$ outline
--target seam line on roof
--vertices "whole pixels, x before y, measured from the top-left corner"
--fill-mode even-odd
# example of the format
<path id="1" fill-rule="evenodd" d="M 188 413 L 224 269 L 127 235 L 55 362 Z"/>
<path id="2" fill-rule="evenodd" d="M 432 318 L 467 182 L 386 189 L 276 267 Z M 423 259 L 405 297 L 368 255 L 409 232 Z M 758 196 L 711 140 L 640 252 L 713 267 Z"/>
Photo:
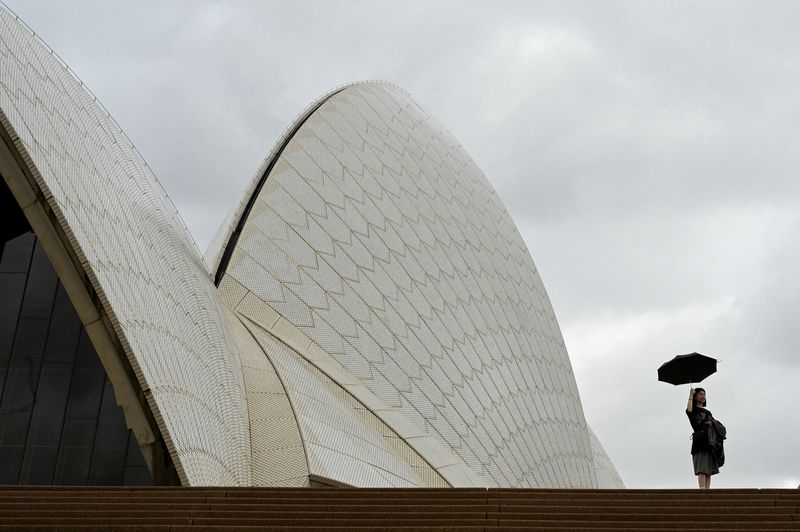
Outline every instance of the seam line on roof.
<path id="1" fill-rule="evenodd" d="M 214 278 L 214 284 L 218 287 L 227 269 L 228 264 L 233 254 L 244 226 L 254 205 L 257 200 L 264 185 L 277 162 L 281 157 L 285 149 L 300 129 L 316 111 L 326 103 L 334 96 L 345 90 L 349 86 L 345 86 L 333 92 L 308 111 L 307 115 L 300 120 L 289 134 L 288 134 L 263 173 L 258 183 L 250 196 L 246 205 L 226 245 Z"/>

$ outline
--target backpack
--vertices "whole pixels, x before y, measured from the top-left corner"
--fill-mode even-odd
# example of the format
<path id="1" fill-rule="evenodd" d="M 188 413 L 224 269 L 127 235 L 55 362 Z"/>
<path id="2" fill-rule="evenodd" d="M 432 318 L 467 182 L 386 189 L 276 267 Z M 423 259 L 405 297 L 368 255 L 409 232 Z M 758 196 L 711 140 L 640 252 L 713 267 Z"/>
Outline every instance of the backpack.
<path id="1" fill-rule="evenodd" d="M 710 451 L 716 462 L 718 467 L 722 467 L 725 461 L 724 446 L 724 442 L 727 432 L 725 427 L 722 423 L 715 419 L 714 418 L 711 425 L 706 427 L 706 428 L 703 432 L 707 441 Z"/>

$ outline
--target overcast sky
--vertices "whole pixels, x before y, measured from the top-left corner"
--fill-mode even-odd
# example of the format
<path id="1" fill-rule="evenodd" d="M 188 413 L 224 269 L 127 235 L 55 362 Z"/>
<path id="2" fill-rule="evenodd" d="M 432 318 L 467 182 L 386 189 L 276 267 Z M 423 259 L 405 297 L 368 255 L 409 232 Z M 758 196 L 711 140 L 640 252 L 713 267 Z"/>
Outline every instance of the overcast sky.
<path id="1" fill-rule="evenodd" d="M 716 487 L 796 487 L 800 482 L 800 378 L 798 320 L 800 313 L 800 148 L 800 3 L 794 2 L 434 2 L 405 0 L 392 2 L 72 1 L 5 0 L 6 4 L 50 45 L 96 94 L 139 149 L 178 208 L 200 248 L 204 248 L 282 131 L 307 104 L 330 88 L 354 80 L 383 79 L 404 87 L 463 143 L 504 200 L 528 245 L 552 300 L 571 358 L 586 415 L 629 488 L 693 488 L 688 421 L 683 413 L 689 388 L 656 382 L 656 367 L 676 354 L 698 351 L 720 359 L 719 372 L 705 381 L 711 411 L 728 427 L 727 463 L 711 484 Z"/>

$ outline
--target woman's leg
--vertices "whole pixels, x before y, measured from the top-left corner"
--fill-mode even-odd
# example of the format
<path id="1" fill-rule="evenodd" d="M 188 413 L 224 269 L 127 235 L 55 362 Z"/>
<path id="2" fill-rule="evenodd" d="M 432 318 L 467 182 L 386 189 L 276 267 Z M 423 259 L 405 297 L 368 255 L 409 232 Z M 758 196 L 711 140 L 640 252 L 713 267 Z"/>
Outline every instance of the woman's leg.
<path id="1" fill-rule="evenodd" d="M 710 489 L 712 475 L 708 474 L 710 475 L 705 475 L 706 478 L 705 483 L 705 489 Z"/>
<path id="2" fill-rule="evenodd" d="M 701 473 L 697 475 L 698 481 L 698 485 L 700 489 L 704 489 L 705 487 L 705 479 L 706 475 Z"/>

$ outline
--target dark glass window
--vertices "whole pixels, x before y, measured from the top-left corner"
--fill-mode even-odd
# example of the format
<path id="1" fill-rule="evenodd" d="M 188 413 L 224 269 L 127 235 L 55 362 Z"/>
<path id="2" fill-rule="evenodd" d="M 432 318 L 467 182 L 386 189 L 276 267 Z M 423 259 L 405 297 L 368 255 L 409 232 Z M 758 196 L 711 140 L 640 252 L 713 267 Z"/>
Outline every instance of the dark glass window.
<path id="1" fill-rule="evenodd" d="M 0 484 L 153 485 L 153 480 L 136 441 L 126 424 L 102 365 L 63 287 L 34 235 L 29 232 L 6 242 L 0 260 Z"/>
<path id="2" fill-rule="evenodd" d="M 87 485 L 89 477 L 89 468 L 92 456 L 92 448 L 90 445 L 86 447 L 78 447 L 62 446 L 60 449 L 60 455 L 57 464 L 55 473 L 54 484 L 65 485 Z M 152 485 L 152 479 L 149 484 Z"/>
<path id="3" fill-rule="evenodd" d="M 24 448 L 26 444 L 28 428 L 30 420 L 30 412 L 26 411 L 6 411 L 0 419 L 0 447 L 17 447 Z"/>
<path id="4" fill-rule="evenodd" d="M 0 410 L 4 412 L 16 413 L 27 412 L 29 417 L 32 410 L 39 376 L 40 368 L 39 364 L 29 363 L 24 361 L 9 368 L 7 372 L 2 403 L 0 403 Z"/>
<path id="5" fill-rule="evenodd" d="M 143 486 L 152 485 L 153 483 L 152 477 L 149 470 L 146 466 L 141 467 L 126 467 L 123 482 L 124 485 L 132 485 Z"/>
<path id="6" fill-rule="evenodd" d="M 97 436 L 95 442 L 95 447 L 99 448 L 120 449 L 124 451 L 127 447 L 128 441 L 128 430 L 124 420 L 121 416 L 117 415 L 119 410 L 116 404 L 114 393 L 110 382 L 107 379 L 104 386 L 102 403 L 98 423 Z"/>
<path id="7" fill-rule="evenodd" d="M 7 485 L 19 484 L 20 470 L 25 447 L 20 447 L 0 446 L 0 484 Z"/>
<path id="8" fill-rule="evenodd" d="M 43 357 L 46 341 L 49 322 L 46 318 L 20 318 L 17 323 L 14 344 L 12 348 L 11 367 L 23 365 L 37 365 L 41 363 Z"/>
<path id="9" fill-rule="evenodd" d="M 124 479 L 125 467 L 126 449 L 109 448 L 95 447 L 92 458 L 89 475 L 89 484 L 94 485 L 121 485 Z"/>
<path id="10" fill-rule="evenodd" d="M 101 368 L 100 370 L 94 369 L 86 370 L 76 368 L 73 374 L 66 415 L 71 418 L 89 418 L 96 419 L 99 413 L 105 378 L 105 374 Z"/>
<path id="11" fill-rule="evenodd" d="M 0 367 L 6 367 L 11 354 L 12 347 L 27 276 L 25 273 L 0 273 Z"/>
<path id="12" fill-rule="evenodd" d="M 45 351 L 45 358 L 47 362 L 67 362 L 72 363 L 75 359 L 82 326 L 81 322 L 61 284 L 59 282 L 52 313 Z"/>
<path id="13" fill-rule="evenodd" d="M 55 292 L 58 282 L 57 276 L 44 252 L 43 248 L 38 243 L 35 247 L 24 298 L 21 316 L 25 318 L 42 318 L 49 319 L 53 305 Z"/>
<path id="14" fill-rule="evenodd" d="M 2 250 L 2 258 L 0 258 L 0 273 L 13 272 L 18 272 L 27 273 L 30 267 L 31 254 L 32 254 L 35 238 L 31 231 L 6 242 Z"/>

